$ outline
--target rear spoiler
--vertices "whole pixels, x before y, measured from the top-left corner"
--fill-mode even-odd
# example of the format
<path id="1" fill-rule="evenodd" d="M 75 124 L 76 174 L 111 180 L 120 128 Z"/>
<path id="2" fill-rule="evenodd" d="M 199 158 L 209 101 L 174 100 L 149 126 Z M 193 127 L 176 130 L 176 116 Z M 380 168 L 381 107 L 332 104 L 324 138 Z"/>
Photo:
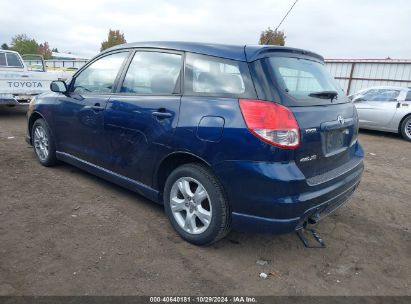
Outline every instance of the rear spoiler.
<path id="1" fill-rule="evenodd" d="M 245 46 L 244 51 L 248 62 L 251 62 L 261 58 L 267 57 L 274 53 L 291 53 L 309 57 L 314 58 L 324 63 L 324 58 L 320 55 L 316 53 L 302 49 L 286 47 L 278 46 L 271 46 L 267 45 L 265 46 Z"/>

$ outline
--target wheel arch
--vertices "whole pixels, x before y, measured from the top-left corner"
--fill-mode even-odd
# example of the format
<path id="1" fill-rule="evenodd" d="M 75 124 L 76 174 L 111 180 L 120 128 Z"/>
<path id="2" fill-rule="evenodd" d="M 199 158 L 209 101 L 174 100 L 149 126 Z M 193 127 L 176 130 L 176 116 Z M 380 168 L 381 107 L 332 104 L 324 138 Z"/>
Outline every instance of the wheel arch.
<path id="1" fill-rule="evenodd" d="M 32 145 L 32 129 L 35 121 L 39 119 L 44 119 L 42 120 L 46 121 L 43 115 L 36 111 L 31 114 L 28 121 L 28 130 L 30 138 L 30 142 Z M 47 122 L 46 123 L 47 125 Z"/>
<path id="2" fill-rule="evenodd" d="M 405 120 L 411 116 L 411 112 L 407 114 L 401 119 L 400 123 L 399 121 L 398 129 L 398 133 L 401 135 L 402 133 L 401 128 L 402 124 Z"/>
<path id="3" fill-rule="evenodd" d="M 211 169 L 211 165 L 207 161 L 200 157 L 189 152 L 181 151 L 177 151 L 179 152 L 174 152 L 168 155 L 161 160 L 156 170 L 153 178 L 153 182 L 154 188 L 158 189 L 161 194 L 162 192 L 167 178 L 172 171 L 178 167 L 185 164 L 192 163 L 197 163 L 201 164 L 210 169 Z"/>

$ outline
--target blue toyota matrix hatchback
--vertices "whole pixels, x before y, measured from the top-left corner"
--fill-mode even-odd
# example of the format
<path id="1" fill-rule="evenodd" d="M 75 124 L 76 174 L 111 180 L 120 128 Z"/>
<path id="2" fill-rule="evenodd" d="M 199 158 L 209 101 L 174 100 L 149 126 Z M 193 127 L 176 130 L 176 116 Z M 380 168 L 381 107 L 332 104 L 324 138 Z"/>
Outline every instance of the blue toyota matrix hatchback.
<path id="1" fill-rule="evenodd" d="M 66 162 L 134 191 L 164 206 L 167 215 L 173 227 L 183 239 L 198 245 L 209 244 L 225 236 L 231 229 L 273 233 L 285 233 L 299 230 L 307 223 L 315 223 L 347 201 L 358 185 L 362 176 L 364 153 L 358 141 L 358 119 L 356 109 L 324 67 L 323 57 L 305 50 L 273 46 L 242 46 L 181 42 L 148 42 L 125 44 L 111 48 L 99 54 L 78 71 L 68 83 L 56 81 L 51 84 L 51 92 L 40 95 L 31 102 L 28 113 L 28 142 L 32 145 L 40 163 L 45 166 L 52 166 L 58 161 Z"/>

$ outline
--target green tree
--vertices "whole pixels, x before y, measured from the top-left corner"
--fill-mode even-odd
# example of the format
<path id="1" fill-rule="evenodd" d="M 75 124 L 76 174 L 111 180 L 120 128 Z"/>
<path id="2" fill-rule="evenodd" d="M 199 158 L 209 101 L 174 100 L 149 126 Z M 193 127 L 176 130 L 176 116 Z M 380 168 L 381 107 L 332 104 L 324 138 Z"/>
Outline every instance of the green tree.
<path id="1" fill-rule="evenodd" d="M 37 54 L 38 44 L 34 39 L 28 37 L 24 34 L 20 34 L 13 37 L 11 43 L 11 50 L 19 52 L 21 55 L 26 54 Z"/>
<path id="2" fill-rule="evenodd" d="M 59 53 L 57 52 L 59 52 L 57 48 L 53 48 L 52 51 L 53 52 Z"/>
<path id="3" fill-rule="evenodd" d="M 4 50 L 8 50 L 9 48 L 8 44 L 7 43 L 3 43 L 1 46 L 1 49 Z"/>
<path id="4" fill-rule="evenodd" d="M 39 45 L 37 50 L 37 54 L 42 55 L 44 59 L 51 59 L 52 55 L 52 51 L 50 49 L 48 42 L 44 42 L 44 43 Z"/>
<path id="5" fill-rule="evenodd" d="M 117 45 L 121 44 L 126 43 L 125 36 L 124 38 L 124 33 L 122 33 L 118 30 L 112 30 L 110 29 L 108 34 L 108 38 L 107 40 L 102 42 L 100 51 L 102 51 L 111 47 Z"/>
<path id="6" fill-rule="evenodd" d="M 284 31 L 272 30 L 269 26 L 268 29 L 261 32 L 259 42 L 260 45 L 275 45 L 284 46 L 286 37 L 284 33 Z"/>

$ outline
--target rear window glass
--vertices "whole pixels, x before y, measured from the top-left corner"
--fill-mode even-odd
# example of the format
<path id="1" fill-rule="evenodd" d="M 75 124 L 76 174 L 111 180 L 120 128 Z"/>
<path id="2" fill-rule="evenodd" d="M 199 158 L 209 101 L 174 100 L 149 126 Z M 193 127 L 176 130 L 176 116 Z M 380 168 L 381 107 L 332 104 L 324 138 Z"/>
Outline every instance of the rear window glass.
<path id="1" fill-rule="evenodd" d="M 8 53 L 6 54 L 7 58 L 7 65 L 10 67 L 22 67 L 22 64 L 17 55 L 12 53 Z"/>
<path id="2" fill-rule="evenodd" d="M 302 103 L 306 102 L 312 104 L 315 99 L 317 103 L 330 103 L 330 99 L 322 99 L 315 96 L 309 96 L 313 93 L 328 92 L 337 92 L 340 98 L 339 102 L 343 101 L 347 102 L 343 91 L 336 81 L 332 77 L 321 63 L 311 60 L 298 58 L 284 57 L 270 57 L 268 61 L 276 80 L 281 89 L 282 89 L 290 95 L 297 101 Z"/>
<path id="3" fill-rule="evenodd" d="M 5 55 L 4 53 L 0 53 L 0 66 L 6 66 L 6 60 Z"/>
<path id="4" fill-rule="evenodd" d="M 224 96 L 242 97 L 250 94 L 250 77 L 247 64 L 242 62 L 203 55 L 199 55 L 188 53 L 186 59 L 186 70 L 185 93 L 202 96 Z"/>

